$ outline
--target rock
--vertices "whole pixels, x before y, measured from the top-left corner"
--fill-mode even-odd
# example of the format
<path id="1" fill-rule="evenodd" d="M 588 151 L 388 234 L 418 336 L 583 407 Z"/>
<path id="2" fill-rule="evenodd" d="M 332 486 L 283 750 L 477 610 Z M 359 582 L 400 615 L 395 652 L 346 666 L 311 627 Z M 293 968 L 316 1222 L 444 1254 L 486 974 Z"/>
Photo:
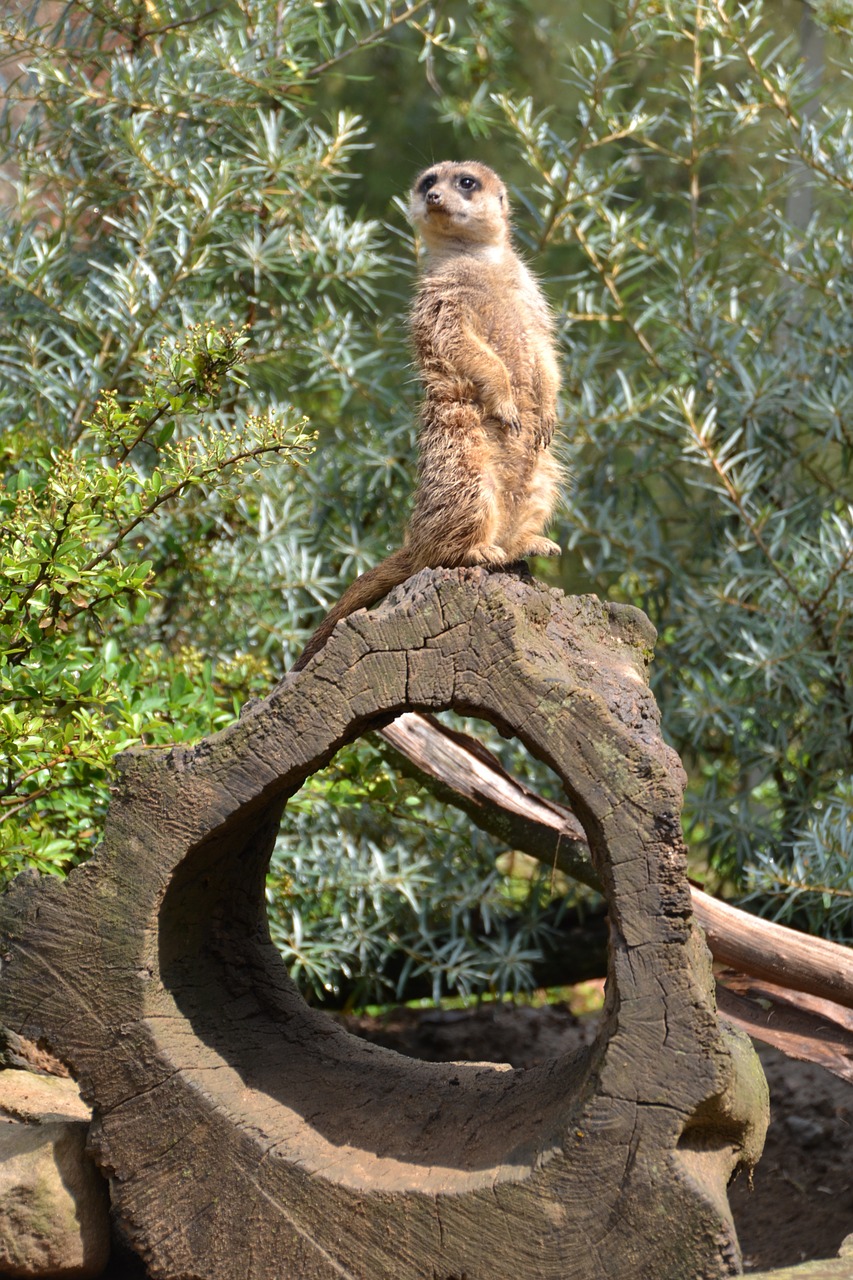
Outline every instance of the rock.
<path id="1" fill-rule="evenodd" d="M 107 1185 L 85 1151 L 90 1114 L 72 1080 L 11 1069 L 0 1072 L 0 1276 L 26 1278 L 50 1277 L 59 1280 L 85 1280 L 99 1276 L 108 1262 L 110 1245 Z"/>

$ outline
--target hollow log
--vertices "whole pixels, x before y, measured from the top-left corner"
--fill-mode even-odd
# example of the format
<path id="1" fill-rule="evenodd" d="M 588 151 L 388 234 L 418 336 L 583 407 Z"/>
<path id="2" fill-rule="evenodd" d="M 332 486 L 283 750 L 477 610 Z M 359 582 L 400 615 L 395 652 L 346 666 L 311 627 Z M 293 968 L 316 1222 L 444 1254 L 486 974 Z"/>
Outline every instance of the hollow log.
<path id="1" fill-rule="evenodd" d="M 95 1114 L 91 1140 L 125 1233 L 156 1277 L 171 1280 L 535 1280 L 709 1280 L 740 1273 L 740 1256 L 725 1193 L 730 1175 L 759 1156 L 767 1120 L 766 1087 L 750 1043 L 717 1021 L 708 951 L 693 921 L 679 818 L 684 773 L 662 738 L 646 675 L 654 633 L 640 612 L 563 594 L 483 570 L 423 571 L 372 612 L 352 615 L 304 670 L 290 675 L 238 723 L 193 747 L 125 755 L 98 854 L 63 883 L 24 875 L 0 900 L 0 1021 L 13 1032 L 44 1043 L 71 1068 Z M 449 709 L 484 718 L 518 739 L 558 774 L 585 833 L 610 912 L 609 973 L 603 1027 L 593 1047 L 523 1072 L 492 1064 L 419 1063 L 356 1039 L 303 1002 L 268 938 L 263 879 L 286 800 L 345 743 L 409 710 Z"/>

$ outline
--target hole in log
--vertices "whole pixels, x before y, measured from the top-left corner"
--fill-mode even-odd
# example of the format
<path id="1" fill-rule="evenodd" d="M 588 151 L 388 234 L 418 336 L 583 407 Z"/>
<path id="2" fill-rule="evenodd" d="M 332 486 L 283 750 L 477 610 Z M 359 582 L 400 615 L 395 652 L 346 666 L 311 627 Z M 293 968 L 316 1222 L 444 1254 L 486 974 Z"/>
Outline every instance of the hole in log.
<path id="1" fill-rule="evenodd" d="M 162 997 L 173 1009 L 159 1009 L 158 1039 L 175 1069 L 204 1092 L 214 1087 L 218 1103 L 242 1129 L 267 1133 L 273 1153 L 281 1143 L 308 1173 L 320 1173 L 352 1188 L 443 1190 L 469 1187 L 522 1176 L 558 1148 L 597 1052 L 597 1045 L 526 1071 L 491 1063 L 420 1063 L 356 1038 L 303 1000 L 270 938 L 266 913 L 265 876 L 285 805 L 278 799 L 265 809 L 240 813 L 190 852 L 174 873 L 159 912 L 158 929 Z"/>
<path id="2" fill-rule="evenodd" d="M 345 747 L 293 797 L 285 810 L 267 881 L 271 934 L 308 1002 L 326 1008 L 399 1000 L 398 979 L 405 982 L 405 998 L 479 993 L 493 985 L 484 972 L 511 993 L 519 985 L 553 986 L 603 976 L 604 917 L 596 915 L 599 937 L 591 942 L 589 929 L 572 931 L 565 910 L 583 893 L 589 903 L 591 893 L 559 868 L 559 840 L 538 860 L 518 851 L 529 840 L 529 819 L 494 801 L 523 793 L 517 778 L 540 794 L 565 797 L 558 778 L 513 739 L 503 743 L 487 723 L 410 715 L 397 719 L 385 735 Z M 515 940 L 500 961 L 496 951 L 503 934 Z M 362 973 L 361 981 L 338 973 L 347 966 Z M 529 949 L 540 946 L 544 958 L 534 964 Z"/>

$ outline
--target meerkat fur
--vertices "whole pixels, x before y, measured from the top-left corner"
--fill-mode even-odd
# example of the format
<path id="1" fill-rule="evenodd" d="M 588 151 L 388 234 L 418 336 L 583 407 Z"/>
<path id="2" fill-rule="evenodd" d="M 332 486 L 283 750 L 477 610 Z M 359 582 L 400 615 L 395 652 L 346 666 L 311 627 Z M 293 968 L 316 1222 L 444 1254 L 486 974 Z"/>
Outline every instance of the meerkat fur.
<path id="1" fill-rule="evenodd" d="M 417 484 L 404 546 L 355 580 L 315 632 L 293 669 L 301 669 L 325 643 L 337 623 L 361 607 L 369 607 L 421 568 L 481 565 L 496 568 L 531 555 L 557 555 L 561 548 L 543 535 L 559 494 L 561 471 L 549 448 L 556 424 L 559 378 L 552 315 L 537 283 L 512 247 L 507 192 L 498 174 L 479 162 L 443 162 L 430 166 L 417 177 L 411 191 L 409 213 L 427 251 L 410 316 L 412 343 L 423 386 Z"/>

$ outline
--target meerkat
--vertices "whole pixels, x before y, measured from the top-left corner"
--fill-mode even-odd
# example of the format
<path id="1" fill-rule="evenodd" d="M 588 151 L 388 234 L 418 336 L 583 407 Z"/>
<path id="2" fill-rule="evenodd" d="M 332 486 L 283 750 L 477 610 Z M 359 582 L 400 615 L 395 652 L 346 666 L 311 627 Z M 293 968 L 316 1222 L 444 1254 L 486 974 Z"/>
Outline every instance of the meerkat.
<path id="1" fill-rule="evenodd" d="M 556 424 L 559 381 L 552 316 L 539 286 L 512 247 L 508 198 L 504 184 L 495 172 L 479 162 L 443 162 L 429 166 L 414 180 L 408 213 L 427 251 L 410 317 L 412 342 L 423 385 L 417 481 L 413 507 L 403 547 L 355 580 L 318 628 L 293 668 L 298 671 L 325 643 L 338 621 L 382 598 L 390 589 L 424 567 L 501 566 L 531 555 L 559 555 L 560 547 L 542 534 L 557 500 L 561 471 L 549 449 Z"/>

